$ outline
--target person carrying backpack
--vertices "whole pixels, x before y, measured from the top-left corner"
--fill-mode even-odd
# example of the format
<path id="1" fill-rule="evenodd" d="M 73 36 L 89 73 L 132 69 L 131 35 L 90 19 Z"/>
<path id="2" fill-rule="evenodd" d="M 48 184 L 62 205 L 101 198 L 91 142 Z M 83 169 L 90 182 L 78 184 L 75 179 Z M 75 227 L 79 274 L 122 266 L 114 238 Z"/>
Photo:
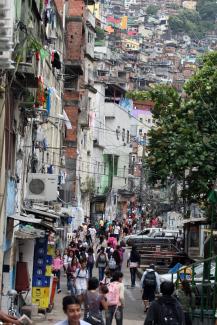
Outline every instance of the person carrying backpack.
<path id="1" fill-rule="evenodd" d="M 181 287 L 175 291 L 175 297 L 177 298 L 181 305 L 183 309 L 185 317 L 185 325 L 192 325 L 191 314 L 193 309 L 195 309 L 195 295 L 192 291 L 190 284 L 188 280 L 183 280 L 181 283 Z"/>
<path id="2" fill-rule="evenodd" d="M 98 268 L 99 272 L 99 281 L 102 281 L 104 277 L 104 273 L 105 269 L 108 264 L 108 260 L 107 255 L 105 252 L 105 248 L 103 247 L 101 247 L 98 255 L 96 261 L 96 267 Z"/>
<path id="3" fill-rule="evenodd" d="M 83 297 L 87 289 L 87 284 L 89 276 L 88 273 L 86 260 L 82 261 L 81 259 L 80 263 L 80 267 L 76 270 L 75 275 L 75 280 L 76 294 L 80 300 L 81 302 L 83 299 Z"/>
<path id="4" fill-rule="evenodd" d="M 113 276 L 113 272 L 120 271 L 121 260 L 120 255 L 117 249 L 112 253 L 112 254 L 109 260 L 108 265 L 110 271 Z"/>
<path id="5" fill-rule="evenodd" d="M 123 317 L 124 297 L 124 286 L 122 282 L 123 278 L 123 273 L 118 271 L 113 274 L 113 276 L 111 282 L 108 286 L 109 291 L 107 295 L 108 309 L 108 310 L 106 314 L 106 325 L 112 325 L 113 318 L 115 317 L 116 321 L 116 325 L 123 325 Z"/>
<path id="6" fill-rule="evenodd" d="M 146 312 L 148 310 L 150 302 L 152 302 L 155 298 L 155 293 L 159 293 L 160 287 L 160 279 L 159 274 L 155 271 L 155 267 L 152 263 L 149 268 L 144 272 L 141 281 L 141 286 L 143 290 L 143 294 L 142 298 L 144 302 L 144 312 Z"/>
<path id="7" fill-rule="evenodd" d="M 87 257 L 87 267 L 89 275 L 89 278 L 92 278 L 92 273 L 95 262 L 95 255 L 92 247 L 89 247 L 88 251 L 87 252 L 88 256 Z"/>
<path id="8" fill-rule="evenodd" d="M 162 294 L 163 295 L 156 300 L 152 302 L 148 311 L 147 314 L 146 318 L 144 322 L 144 325 L 185 325 L 185 320 L 184 315 L 181 304 L 178 301 L 173 295 L 174 291 L 175 288 L 173 283 L 165 281 L 166 282 L 161 283 L 160 290 Z"/>

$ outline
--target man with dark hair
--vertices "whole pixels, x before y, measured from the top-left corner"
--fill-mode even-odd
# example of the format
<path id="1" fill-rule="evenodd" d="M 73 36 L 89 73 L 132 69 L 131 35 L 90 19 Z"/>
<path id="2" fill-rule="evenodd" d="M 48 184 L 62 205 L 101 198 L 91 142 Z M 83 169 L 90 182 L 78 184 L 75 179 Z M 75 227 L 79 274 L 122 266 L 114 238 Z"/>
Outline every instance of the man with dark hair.
<path id="1" fill-rule="evenodd" d="M 173 293 L 175 288 L 173 283 L 171 282 L 166 282 L 166 281 L 161 284 L 160 289 L 162 296 L 160 297 L 156 300 L 152 302 L 148 311 L 147 316 L 145 320 L 144 325 L 184 325 L 185 323 L 184 313 L 180 304 L 176 298 L 172 296 Z"/>
<path id="2" fill-rule="evenodd" d="M 143 289 L 143 293 L 142 297 L 144 304 L 144 311 L 145 313 L 148 309 L 151 302 L 154 301 L 156 292 L 157 293 L 159 293 L 160 289 L 160 279 L 159 274 L 155 271 L 155 267 L 154 264 L 151 264 L 150 267 L 145 270 L 141 279 L 141 288 Z"/>
<path id="3" fill-rule="evenodd" d="M 55 324 L 58 325 L 90 325 L 90 324 L 80 319 L 81 317 L 81 309 L 80 302 L 78 298 L 74 296 L 67 296 L 63 298 L 63 310 L 67 317 L 67 320 L 61 321 Z"/>

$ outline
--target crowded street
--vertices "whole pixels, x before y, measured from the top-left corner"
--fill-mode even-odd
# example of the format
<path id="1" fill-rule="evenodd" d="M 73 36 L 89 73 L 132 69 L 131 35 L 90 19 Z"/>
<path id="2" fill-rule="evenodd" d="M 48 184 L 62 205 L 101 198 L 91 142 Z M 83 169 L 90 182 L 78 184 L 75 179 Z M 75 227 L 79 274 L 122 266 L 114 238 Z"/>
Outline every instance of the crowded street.
<path id="1" fill-rule="evenodd" d="M 130 274 L 129 269 L 126 268 L 126 264 L 124 262 L 123 266 L 125 293 L 124 319 L 124 324 L 129 325 L 133 324 L 140 325 L 144 324 L 144 320 L 145 316 L 141 290 L 139 278 L 136 282 L 136 287 L 131 289 L 130 278 Z M 37 321 L 37 317 L 34 322 L 36 325 L 45 324 L 43 325 L 55 324 L 59 321 L 65 319 L 64 313 L 62 309 L 62 300 L 65 295 L 67 295 L 67 284 L 66 277 L 61 276 L 62 288 L 62 292 L 56 296 L 53 311 L 45 316 L 41 315 Z M 94 275 L 97 274 L 96 269 L 94 269 Z"/>
<path id="2" fill-rule="evenodd" d="M 217 0 L 0 0 L 0 325 L 217 325 Z"/>

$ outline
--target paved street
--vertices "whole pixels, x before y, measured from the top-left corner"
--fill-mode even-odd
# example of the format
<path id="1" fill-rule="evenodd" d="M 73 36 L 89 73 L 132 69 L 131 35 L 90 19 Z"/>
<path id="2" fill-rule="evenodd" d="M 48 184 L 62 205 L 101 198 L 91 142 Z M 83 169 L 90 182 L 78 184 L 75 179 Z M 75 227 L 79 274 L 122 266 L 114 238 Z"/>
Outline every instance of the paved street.
<path id="1" fill-rule="evenodd" d="M 130 288 L 130 274 L 129 269 L 126 268 L 126 260 L 123 268 L 124 277 L 125 291 L 125 298 L 124 321 L 124 325 L 132 325 L 130 324 L 138 325 L 142 325 L 144 321 L 144 317 L 143 306 L 141 298 L 141 292 L 139 286 L 139 280 L 136 284 L 136 288 Z M 35 325 L 44 324 L 42 325 L 54 324 L 59 321 L 65 318 L 64 314 L 62 310 L 62 298 L 67 295 L 66 284 L 66 278 L 64 277 L 60 280 L 62 280 L 62 293 L 56 295 L 55 300 L 55 305 L 53 311 L 50 313 L 48 313 L 46 318 L 43 322 L 41 319 L 35 322 Z M 112 322 L 115 324 L 115 321 Z"/>

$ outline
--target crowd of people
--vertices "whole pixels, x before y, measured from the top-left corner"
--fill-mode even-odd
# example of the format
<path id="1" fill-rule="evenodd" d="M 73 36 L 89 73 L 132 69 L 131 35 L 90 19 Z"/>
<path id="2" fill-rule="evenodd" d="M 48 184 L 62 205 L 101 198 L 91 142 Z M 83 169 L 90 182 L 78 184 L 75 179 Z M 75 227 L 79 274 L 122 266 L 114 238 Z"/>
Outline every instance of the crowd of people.
<path id="1" fill-rule="evenodd" d="M 122 267 L 124 260 L 125 248 L 124 237 L 131 231 L 127 223 L 107 222 L 101 220 L 94 226 L 83 224 L 78 230 L 73 232 L 73 238 L 61 257 L 60 250 L 56 250 L 56 255 L 53 261 L 53 273 L 58 277 L 57 292 L 61 292 L 60 279 L 60 271 L 62 268 L 67 279 L 68 296 L 63 299 L 63 309 L 70 321 L 70 325 L 85 324 L 111 325 L 114 317 L 117 325 L 123 325 L 124 295 L 124 291 Z M 141 279 L 142 298 L 144 302 L 144 310 L 146 314 L 145 325 L 158 324 L 164 324 L 191 325 L 190 311 L 194 306 L 194 296 L 187 281 L 183 281 L 181 288 L 174 292 L 174 287 L 173 283 L 167 282 L 160 283 L 160 275 L 156 272 L 154 264 L 145 270 Z M 127 267 L 129 267 L 131 279 L 131 287 L 134 288 L 136 284 L 136 277 L 137 271 L 140 266 L 141 258 L 137 248 L 133 246 L 127 257 Z M 81 305 L 83 305 L 84 311 L 84 320 L 76 323 L 81 316 Z M 93 276 L 94 266 L 97 270 L 97 276 Z M 62 322 L 57 325 L 69 324 L 66 322 Z M 158 320 L 162 318 L 162 323 Z"/>
<path id="2" fill-rule="evenodd" d="M 79 304 L 84 306 L 84 321 L 79 324 L 86 324 L 84 323 L 103 325 L 103 324 L 110 325 L 115 317 L 117 325 L 123 325 L 124 290 L 123 279 L 122 266 L 124 258 L 125 248 L 125 244 L 122 239 L 123 235 L 123 227 L 117 222 L 105 223 L 101 219 L 95 227 L 85 224 L 76 231 L 74 231 L 72 240 L 64 251 L 62 256 L 58 248 L 52 264 L 53 274 L 58 278 L 57 287 L 57 292 L 61 293 L 61 269 L 67 278 L 67 288 L 69 296 L 64 298 L 63 308 L 67 315 L 67 305 L 69 301 L 72 305 L 78 305 L 73 310 L 80 310 Z M 98 271 L 98 277 L 93 276 L 93 272 L 94 266 Z M 76 319 L 77 316 L 72 316 Z"/>

